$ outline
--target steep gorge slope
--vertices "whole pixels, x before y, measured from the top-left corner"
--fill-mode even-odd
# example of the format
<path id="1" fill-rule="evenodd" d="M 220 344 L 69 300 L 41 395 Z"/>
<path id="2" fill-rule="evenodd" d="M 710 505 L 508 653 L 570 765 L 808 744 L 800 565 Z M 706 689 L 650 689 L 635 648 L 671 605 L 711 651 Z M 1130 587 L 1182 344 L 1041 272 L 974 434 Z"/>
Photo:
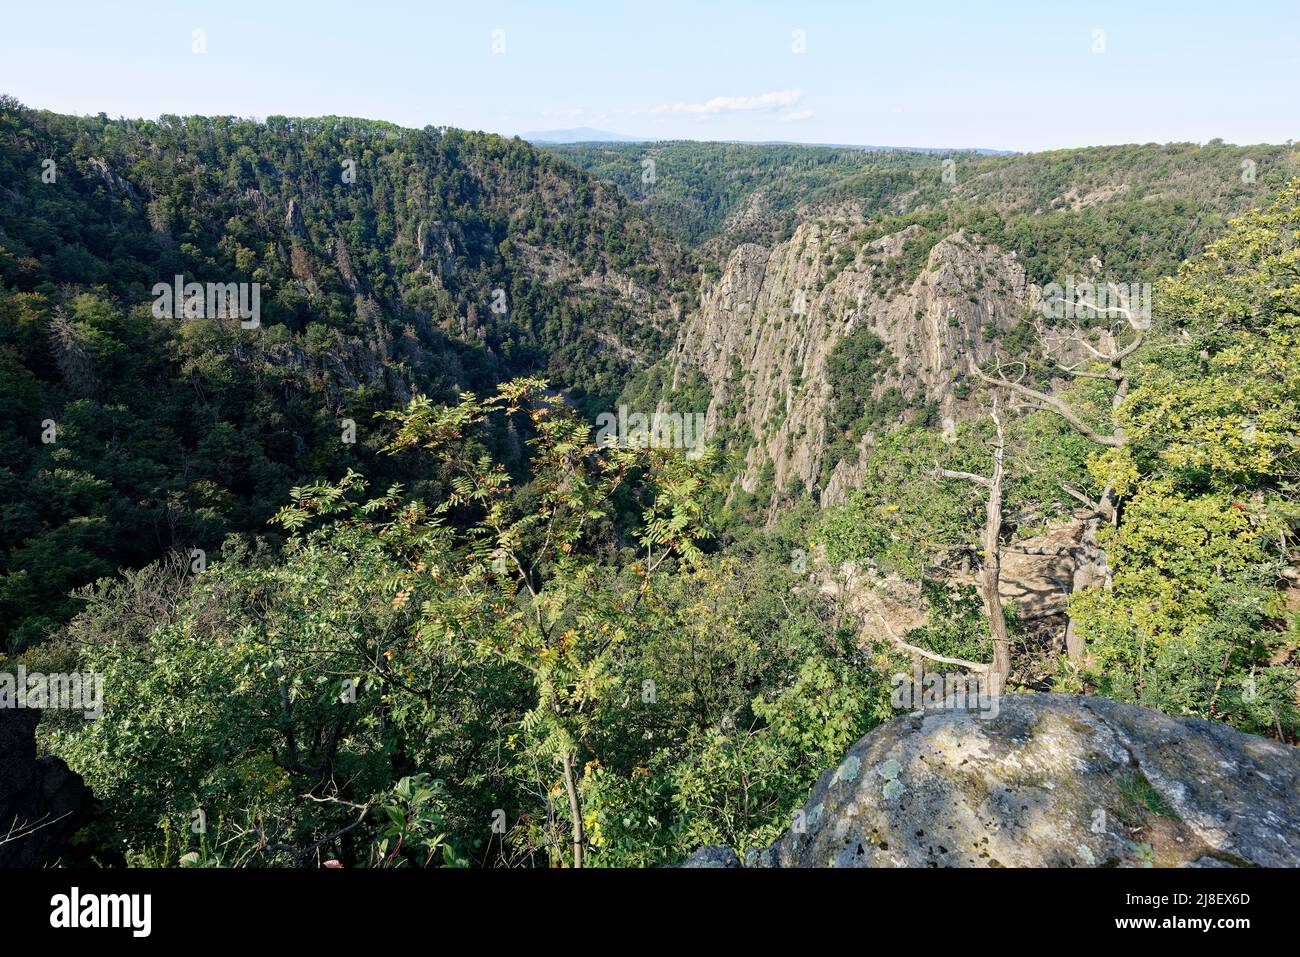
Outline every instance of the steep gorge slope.
<path id="1" fill-rule="evenodd" d="M 29 110 L 0 98 L 0 280 L 22 291 L 102 284 L 127 307 L 150 302 L 152 285 L 181 272 L 188 280 L 262 283 L 262 325 L 300 333 L 313 323 L 361 341 L 387 360 L 404 335 L 428 352 L 460 352 L 471 380 L 542 370 L 568 383 L 614 389 L 621 375 L 655 358 L 671 330 L 674 297 L 680 295 L 680 252 L 655 234 L 618 192 L 520 141 L 450 129 L 410 130 L 379 122 L 337 117 L 306 119 L 272 117 L 262 124 L 226 117 L 163 117 L 159 122 L 77 118 Z"/>
<path id="2" fill-rule="evenodd" d="M 746 449 L 740 486 L 751 493 L 761 485 L 768 462 L 774 491 L 786 490 L 795 480 L 820 492 L 822 503 L 839 501 L 856 482 L 855 462 L 871 440 L 871 426 L 890 427 L 902 416 L 924 416 L 938 426 L 956 421 L 972 412 L 963 387 L 967 361 L 988 359 L 1000 332 L 1013 328 L 1040 297 L 1016 257 L 962 230 L 934 243 L 917 275 L 896 278 L 888 271 L 921 230 L 915 226 L 870 242 L 856 240 L 853 224 L 810 222 L 800 225 L 791 239 L 769 250 L 747 243 L 732 252 L 721 278 L 703 289 L 700 309 L 688 321 L 670 358 L 674 388 L 699 371 L 711 390 L 706 422 L 711 433 L 731 432 Z M 838 346 L 856 336 L 872 353 L 869 392 L 858 397 L 876 421 L 863 423 L 856 413 L 847 430 L 834 428 L 834 407 L 846 387 L 830 369 Z"/>
<path id="3" fill-rule="evenodd" d="M 416 391 L 447 402 L 460 390 L 489 391 L 503 378 L 540 373 L 579 398 L 617 394 L 627 374 L 656 360 L 671 341 L 678 313 L 694 294 L 679 251 L 613 189 L 520 141 L 450 129 L 411 129 L 351 118 L 162 117 L 158 122 L 65 116 L 30 109 L 0 96 L 0 410 L 11 427 L 0 438 L 0 510 L 5 514 L 0 564 L 0 632 L 10 648 L 38 640 L 74 610 L 69 590 L 177 550 L 217 550 L 229 533 L 268 534 L 266 523 L 295 483 L 362 470 L 374 483 L 436 481 L 428 468 L 377 454 L 385 439 L 373 415 L 405 404 Z M 260 312 L 248 328 L 222 314 L 167 318 L 156 310 L 156 287 L 180 276 L 187 283 L 256 287 Z"/>
<path id="4" fill-rule="evenodd" d="M 1172 273 L 1231 217 L 1262 201 L 1299 168 L 1297 152 L 1288 145 L 1233 146 L 1219 143 L 1101 147 L 1012 156 L 847 153 L 787 146 L 768 186 L 753 181 L 752 156 L 716 150 L 694 170 L 681 150 L 642 150 L 673 159 L 656 170 L 660 181 L 639 200 L 662 221 L 652 196 L 701 178 L 728 184 L 728 218 L 707 239 L 700 300 L 656 377 L 666 404 L 707 407 L 710 433 L 745 456 L 737 487 L 770 502 L 791 489 L 815 489 L 824 504 L 839 501 L 860 478 L 859 461 L 875 433 L 908 421 L 942 428 L 971 414 L 965 371 L 970 360 L 986 360 L 999 345 L 1013 355 L 1031 346 L 1024 319 L 1032 315 L 1044 284 L 1087 278 L 1141 284 Z M 764 191 L 789 179 L 802 183 L 797 209 L 783 200 L 782 215 L 797 226 L 754 232 L 753 224 L 774 219 Z M 633 147 L 623 146 L 594 160 L 579 151 L 574 155 L 600 171 L 631 160 Z M 734 241 L 758 236 L 763 244 Z"/>

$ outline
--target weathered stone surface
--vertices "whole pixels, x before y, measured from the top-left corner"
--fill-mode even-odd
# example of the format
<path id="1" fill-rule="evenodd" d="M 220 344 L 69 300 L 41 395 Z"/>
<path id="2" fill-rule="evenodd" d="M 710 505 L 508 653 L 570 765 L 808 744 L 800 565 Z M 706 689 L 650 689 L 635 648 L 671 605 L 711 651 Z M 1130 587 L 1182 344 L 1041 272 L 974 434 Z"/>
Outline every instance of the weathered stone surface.
<path id="1" fill-rule="evenodd" d="M 905 635 L 911 630 L 925 625 L 927 618 L 927 604 L 919 583 L 897 574 L 884 574 L 876 567 L 861 567 L 849 561 L 833 570 L 826 561 L 824 548 L 818 547 L 814 552 L 814 572 L 820 593 L 837 601 L 853 620 L 858 622 L 864 646 L 873 641 L 888 641 L 891 628 L 894 634 Z"/>
<path id="2" fill-rule="evenodd" d="M 963 866 L 970 867 L 1079 866 L 1300 866 L 1300 750 L 1199 719 L 1175 719 L 1151 710 L 1099 698 L 1049 694 L 1004 695 L 995 718 L 954 708 L 894 719 L 858 740 L 838 767 L 823 773 L 792 828 L 768 848 L 747 855 L 746 866 L 813 867 Z"/>
<path id="3" fill-rule="evenodd" d="M 61 759 L 53 757 L 36 757 L 35 729 L 39 720 L 39 710 L 0 708 L 0 867 L 44 867 L 55 863 L 63 852 L 68 839 L 83 823 L 91 802 L 91 795 L 80 776 L 71 771 Z"/>
<path id="4" fill-rule="evenodd" d="M 135 198 L 137 194 L 135 187 L 128 181 L 116 173 L 103 157 L 92 157 L 89 161 L 90 168 L 96 173 L 107 188 L 116 195 Z"/>
<path id="5" fill-rule="evenodd" d="M 742 867 L 739 859 L 733 850 L 724 846 L 711 845 L 703 847 L 697 850 L 678 866 L 686 868 L 737 868 Z"/>

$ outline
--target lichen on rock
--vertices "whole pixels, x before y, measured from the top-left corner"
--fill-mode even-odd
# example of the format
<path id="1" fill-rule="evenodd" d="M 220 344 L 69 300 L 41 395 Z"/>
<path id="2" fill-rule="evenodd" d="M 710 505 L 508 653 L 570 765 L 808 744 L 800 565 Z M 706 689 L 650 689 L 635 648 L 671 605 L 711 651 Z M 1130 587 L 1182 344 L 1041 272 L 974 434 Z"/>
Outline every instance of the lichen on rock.
<path id="1" fill-rule="evenodd" d="M 950 707 L 892 720 L 859 739 L 836 769 L 825 772 L 812 790 L 799 821 L 768 848 L 749 850 L 745 867 L 1050 866 L 1300 866 L 1300 750 L 1199 719 L 1176 719 L 1152 710 L 1099 698 L 1053 694 L 1019 694 L 1004 696 L 997 716 Z"/>

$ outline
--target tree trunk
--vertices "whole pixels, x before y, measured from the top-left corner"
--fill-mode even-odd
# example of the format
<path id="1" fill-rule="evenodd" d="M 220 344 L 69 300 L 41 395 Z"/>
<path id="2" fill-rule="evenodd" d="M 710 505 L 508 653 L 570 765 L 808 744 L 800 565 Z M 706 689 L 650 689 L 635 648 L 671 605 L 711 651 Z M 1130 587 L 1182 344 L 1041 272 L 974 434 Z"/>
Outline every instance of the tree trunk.
<path id="1" fill-rule="evenodd" d="M 982 591 L 993 644 L 993 659 L 990 677 L 994 685 L 990 692 L 1000 694 L 1005 685 L 1011 669 L 1010 641 L 1000 594 L 1000 537 L 1002 522 L 1003 467 L 1005 443 L 1002 423 L 995 402 L 993 416 L 997 432 L 993 469 L 988 486 L 984 543 L 985 558 L 982 579 Z"/>
<path id="2" fill-rule="evenodd" d="M 1010 640 L 1000 594 L 1000 539 L 1002 524 L 1002 507 L 1004 472 L 1005 438 L 1003 423 L 999 413 L 999 400 L 995 391 L 991 416 L 997 432 L 993 448 L 993 471 L 988 477 L 967 472 L 939 468 L 937 473 L 943 477 L 970 481 L 987 489 L 986 516 L 983 539 L 984 556 L 981 578 L 981 590 L 993 645 L 993 660 L 987 674 L 992 687 L 987 690 L 989 694 L 1000 694 L 1005 687 L 1011 668 Z"/>
<path id="3" fill-rule="evenodd" d="M 1100 307 L 1087 303 L 1092 308 L 1111 315 L 1117 314 L 1127 320 L 1136 335 L 1126 347 L 1120 348 L 1113 333 L 1103 332 L 1098 349 L 1087 343 L 1081 332 L 1072 338 L 1084 345 L 1093 356 L 1107 364 L 1105 376 L 1115 383 L 1116 390 L 1112 399 L 1111 430 L 1109 435 L 1096 433 L 1076 411 L 1058 397 L 1029 387 L 1019 381 L 1006 379 L 999 370 L 997 375 L 988 374 L 971 358 L 969 368 L 980 379 L 993 387 L 1005 389 L 1028 400 L 1033 408 L 1056 413 L 1082 434 L 1103 447 L 1122 448 L 1127 444 L 1126 435 L 1118 420 L 1118 411 L 1129 393 L 1129 377 L 1124 365 L 1126 360 L 1144 344 L 1145 327 L 1133 314 L 1131 306 L 1126 300 L 1123 306 Z M 1077 571 L 1073 591 L 1083 587 L 1110 587 L 1112 573 L 1105 561 L 1097 561 L 1095 549 L 1091 549 L 1086 561 L 1093 569 L 1082 578 Z M 1119 524 L 1119 498 L 1112 485 L 1108 484 L 1100 500 L 1098 514 L 1114 528 Z M 1067 625 L 1066 640 L 1067 652 L 1072 662 L 1081 663 L 1086 660 L 1086 645 L 1071 619 Z M 1058 370 L 1068 375 L 1090 374 L 1097 379 L 1097 374 L 1075 372 L 1078 366 L 1066 366 L 1056 362 Z M 1039 327 L 1046 353 L 1052 356 L 1052 347 Z"/>
<path id="4" fill-rule="evenodd" d="M 1071 596 L 1085 589 L 1099 587 L 1109 587 L 1108 572 L 1101 560 L 1097 537 L 1101 522 L 1111 523 L 1115 514 L 1113 507 L 1108 513 L 1104 511 L 1085 520 L 1080 533 L 1081 552 L 1076 556 L 1076 565 L 1071 584 Z M 1068 617 L 1065 638 L 1067 655 L 1073 663 L 1083 665 L 1087 655 L 1086 643 L 1079 633 L 1073 617 Z M 1102 504 L 1113 503 L 1113 492 L 1108 488 Z"/>
<path id="5" fill-rule="evenodd" d="M 572 752 L 566 751 L 563 756 L 564 779 L 569 801 L 572 820 L 573 850 L 573 867 L 578 868 L 583 868 L 583 856 L 585 840 L 581 803 L 574 772 L 574 756 Z"/>

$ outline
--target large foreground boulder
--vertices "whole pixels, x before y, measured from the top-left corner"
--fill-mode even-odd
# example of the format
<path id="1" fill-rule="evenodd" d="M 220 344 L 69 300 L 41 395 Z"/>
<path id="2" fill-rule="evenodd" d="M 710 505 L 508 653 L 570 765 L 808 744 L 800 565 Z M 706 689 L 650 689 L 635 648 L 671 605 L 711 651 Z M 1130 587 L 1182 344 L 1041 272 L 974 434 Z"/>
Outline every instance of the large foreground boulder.
<path id="1" fill-rule="evenodd" d="M 771 847 L 748 853 L 746 866 L 826 867 L 968 866 L 973 867 L 1075 866 L 1300 866 L 1300 750 L 1196 718 L 1175 719 L 1151 710 L 1099 698 L 1049 694 L 1003 696 L 997 714 L 946 708 L 894 719 L 859 739 L 838 767 L 823 774 L 791 826 Z"/>
<path id="2" fill-rule="evenodd" d="M 0 867 L 45 867 L 60 861 L 69 838 L 86 820 L 92 801 L 91 793 L 80 777 L 69 769 L 62 759 L 50 756 L 37 758 L 35 731 L 41 712 L 33 709 L 0 708 Z"/>

